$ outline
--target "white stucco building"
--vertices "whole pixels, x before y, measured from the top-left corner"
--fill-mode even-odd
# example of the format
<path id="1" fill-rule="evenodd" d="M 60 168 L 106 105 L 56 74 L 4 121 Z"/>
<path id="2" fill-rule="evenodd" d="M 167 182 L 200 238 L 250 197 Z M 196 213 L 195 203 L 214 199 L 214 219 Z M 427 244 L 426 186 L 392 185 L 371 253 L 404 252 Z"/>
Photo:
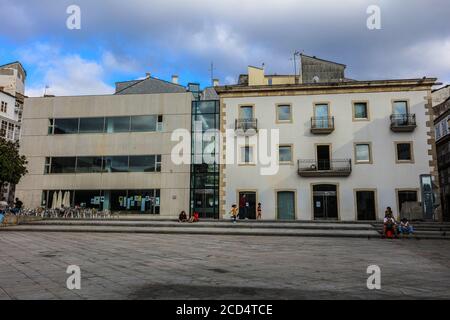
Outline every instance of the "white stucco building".
<path id="1" fill-rule="evenodd" d="M 335 219 L 343 221 L 378 220 L 384 217 L 385 208 L 390 206 L 397 216 L 406 202 L 422 202 L 424 217 L 438 219 L 433 213 L 431 190 L 437 176 L 432 118 L 431 88 L 437 80 L 428 78 L 404 80 L 366 81 L 343 80 L 336 82 L 319 81 L 317 76 L 312 83 L 302 83 L 301 79 L 285 76 L 285 83 L 279 80 L 282 76 L 276 76 L 277 83 L 261 69 L 249 67 L 249 73 L 243 77 L 244 81 L 237 85 L 220 87 L 216 89 L 220 96 L 222 132 L 227 129 L 236 130 L 233 143 L 239 143 L 237 138 L 244 136 L 248 139 L 237 146 L 237 163 L 222 166 L 221 177 L 221 213 L 226 214 L 234 203 L 245 208 L 247 217 L 254 218 L 257 204 L 262 203 L 262 219 L 304 220 Z M 275 175 L 262 175 L 258 155 L 259 141 L 255 142 L 263 129 L 279 131 L 279 141 L 276 147 L 279 170 Z M 228 136 L 224 142 L 222 158 L 230 143 Z"/>

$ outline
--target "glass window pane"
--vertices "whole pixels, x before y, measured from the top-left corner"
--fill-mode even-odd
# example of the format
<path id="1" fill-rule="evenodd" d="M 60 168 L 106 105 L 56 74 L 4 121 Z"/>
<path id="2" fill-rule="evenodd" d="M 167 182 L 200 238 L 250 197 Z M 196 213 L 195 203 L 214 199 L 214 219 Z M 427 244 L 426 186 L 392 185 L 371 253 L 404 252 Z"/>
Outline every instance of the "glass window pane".
<path id="1" fill-rule="evenodd" d="M 102 133 L 104 130 L 104 118 L 82 118 L 80 119 L 80 123 L 79 132 L 82 133 Z"/>
<path id="2" fill-rule="evenodd" d="M 129 132 L 130 130 L 130 117 L 108 117 L 110 118 L 106 118 L 106 132 L 108 133 Z"/>
<path id="3" fill-rule="evenodd" d="M 77 190 L 76 189 L 74 198 L 75 200 L 75 206 L 78 206 L 82 208 L 95 208 L 99 209 L 101 205 L 101 191 L 99 190 Z"/>
<path id="4" fill-rule="evenodd" d="M 404 115 L 408 113 L 407 106 L 407 102 L 405 101 L 397 101 L 395 102 L 394 103 L 394 114 L 397 114 Z"/>
<path id="5" fill-rule="evenodd" d="M 278 120 L 281 121 L 290 121 L 291 119 L 291 106 L 287 105 L 283 105 L 285 106 L 278 106 Z"/>
<path id="6" fill-rule="evenodd" d="M 156 131 L 157 116 L 153 115 L 149 115 L 151 116 L 135 116 L 131 117 L 131 131 L 136 132 Z"/>
<path id="7" fill-rule="evenodd" d="M 79 119 L 77 118 L 73 118 L 75 119 L 55 119 L 54 122 L 54 134 L 71 134 L 78 133 L 78 125 Z"/>
<path id="8" fill-rule="evenodd" d="M 128 172 L 129 168 L 128 163 L 128 156 L 115 156 L 111 157 L 105 157 L 104 160 L 104 171 L 109 173 L 114 172 Z"/>
<path id="9" fill-rule="evenodd" d="M 370 160 L 370 148 L 368 144 L 358 144 L 360 145 L 356 145 L 356 161 L 361 162 L 369 162 Z"/>
<path id="10" fill-rule="evenodd" d="M 279 161 L 282 162 L 291 162 L 292 160 L 292 150 L 291 146 L 280 146 L 279 149 Z"/>
<path id="11" fill-rule="evenodd" d="M 398 160 L 401 161 L 407 161 L 411 160 L 411 145 L 408 143 L 400 143 L 398 144 L 397 145 L 397 152 Z"/>
<path id="12" fill-rule="evenodd" d="M 51 173 L 55 174 L 60 173 L 75 173 L 75 168 L 76 158 L 74 157 L 55 157 L 51 159 Z"/>
<path id="13" fill-rule="evenodd" d="M 102 172 L 102 157 L 78 157 L 77 160 L 77 173 L 98 173 Z"/>
<path id="14" fill-rule="evenodd" d="M 367 107 L 367 103 L 355 103 L 354 108 L 354 113 L 355 111 L 354 117 L 357 119 L 367 119 L 368 117 Z"/>
<path id="15" fill-rule="evenodd" d="M 243 119 L 252 119 L 254 118 L 253 113 L 253 107 L 251 106 L 242 106 L 240 109 L 240 118 Z"/>
<path id="16" fill-rule="evenodd" d="M 155 172 L 155 156 L 151 155 L 147 156 L 130 156 L 130 166 L 129 171 L 132 172 Z"/>

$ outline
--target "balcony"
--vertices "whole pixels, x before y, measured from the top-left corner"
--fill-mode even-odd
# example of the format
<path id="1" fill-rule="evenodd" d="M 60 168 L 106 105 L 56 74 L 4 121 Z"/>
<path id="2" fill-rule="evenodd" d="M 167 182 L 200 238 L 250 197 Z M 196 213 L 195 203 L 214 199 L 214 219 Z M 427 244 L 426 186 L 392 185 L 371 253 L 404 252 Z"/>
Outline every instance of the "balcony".
<path id="1" fill-rule="evenodd" d="M 415 114 L 392 114 L 390 117 L 391 124 L 390 126 L 392 131 L 397 132 L 410 132 L 414 131 L 417 125 L 416 124 L 416 118 Z"/>
<path id="2" fill-rule="evenodd" d="M 299 176 L 304 177 L 347 177 L 351 174 L 352 170 L 352 164 L 351 159 L 339 159 L 335 160 L 298 160 L 298 172 Z"/>
<path id="3" fill-rule="evenodd" d="M 328 134 L 332 133 L 335 129 L 334 117 L 312 117 L 311 120 L 311 133 L 316 134 Z"/>
<path id="4" fill-rule="evenodd" d="M 236 134 L 243 135 L 253 135 L 257 133 L 258 127 L 258 123 L 257 119 L 236 119 L 235 122 L 235 128 Z"/>

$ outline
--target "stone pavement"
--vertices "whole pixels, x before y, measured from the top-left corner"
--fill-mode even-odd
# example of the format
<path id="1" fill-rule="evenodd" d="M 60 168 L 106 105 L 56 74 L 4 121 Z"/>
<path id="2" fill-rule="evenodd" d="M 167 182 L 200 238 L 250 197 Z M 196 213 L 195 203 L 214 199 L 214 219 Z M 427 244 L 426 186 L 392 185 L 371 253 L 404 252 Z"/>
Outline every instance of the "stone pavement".
<path id="1" fill-rule="evenodd" d="M 320 238 L 187 235 L 104 233 L 11 232 L 0 232 L 0 299 L 269 299 L 365 299 L 394 298 L 407 299 L 450 298 L 450 242 L 435 240 L 376 240 L 341 238 Z M 381 267 L 382 290 L 377 291 L 368 290 L 366 286 L 366 268 L 374 264 Z M 66 287 L 66 268 L 70 265 L 78 265 L 81 269 L 81 291 L 69 291 Z"/>

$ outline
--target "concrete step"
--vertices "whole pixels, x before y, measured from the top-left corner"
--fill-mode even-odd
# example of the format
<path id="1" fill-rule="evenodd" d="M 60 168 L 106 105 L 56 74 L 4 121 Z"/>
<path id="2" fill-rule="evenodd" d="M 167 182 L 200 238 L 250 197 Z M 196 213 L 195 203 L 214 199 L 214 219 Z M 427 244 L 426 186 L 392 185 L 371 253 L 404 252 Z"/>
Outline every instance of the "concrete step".
<path id="1" fill-rule="evenodd" d="M 252 229 L 286 229 L 337 230 L 374 230 L 373 226 L 369 224 L 355 224 L 333 223 L 320 223 L 316 224 L 312 223 L 304 223 L 300 222 L 296 223 L 274 222 L 239 221 L 238 223 L 234 224 L 229 221 L 223 222 L 216 221 L 214 222 L 185 223 L 181 223 L 172 221 L 134 221 L 112 220 L 43 220 L 41 221 L 33 221 L 25 223 L 26 225 L 45 226 L 101 226 L 124 227 L 138 227 L 159 228 L 163 227 L 182 228 L 232 228 L 237 229 L 241 228 Z"/>
<path id="2" fill-rule="evenodd" d="M 198 224 L 180 224 L 176 227 L 172 226 L 128 226 L 107 224 L 101 225 L 51 224 L 27 224 L 11 227 L 2 227 L 0 231 L 33 232 L 60 232 L 93 233 L 136 233 L 159 234 L 178 234 L 201 235 L 228 235 L 251 236 L 276 236 L 280 237 L 284 236 L 297 237 L 339 237 L 356 238 L 377 239 L 381 239 L 381 234 L 374 229 L 370 230 L 363 229 L 359 230 L 350 229 L 324 229 L 318 228 L 312 229 L 290 228 L 251 228 L 230 223 L 225 226 L 201 226 Z M 403 238 L 408 239 L 441 239 L 450 240 L 450 236 L 440 234 L 435 232 L 423 233 L 417 233 Z"/>

